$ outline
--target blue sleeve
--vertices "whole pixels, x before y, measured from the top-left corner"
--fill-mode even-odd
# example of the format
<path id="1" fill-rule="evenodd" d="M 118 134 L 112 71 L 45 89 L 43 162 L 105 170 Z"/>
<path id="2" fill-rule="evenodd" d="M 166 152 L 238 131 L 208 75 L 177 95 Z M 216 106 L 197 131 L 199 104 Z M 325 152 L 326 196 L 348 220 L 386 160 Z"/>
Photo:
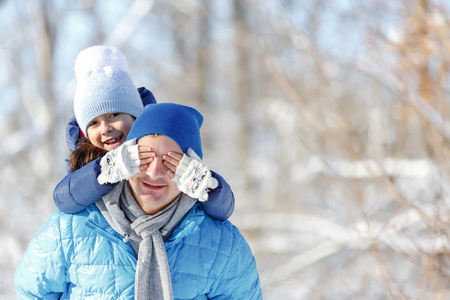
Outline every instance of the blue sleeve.
<path id="1" fill-rule="evenodd" d="M 220 275 L 212 286 L 207 299 L 224 300 L 238 299 L 255 300 L 263 300 L 259 276 L 255 259 L 248 244 L 237 228 L 233 225 L 232 229 L 233 233 L 233 237 L 230 255 Z"/>
<path id="2" fill-rule="evenodd" d="M 144 106 L 148 105 L 149 104 L 155 104 L 156 102 L 156 100 L 154 96 L 151 91 L 150 91 L 144 87 L 137 88 Z"/>
<path id="3" fill-rule="evenodd" d="M 67 288 L 66 275 L 67 266 L 63 251 L 61 249 L 61 236 L 59 228 L 59 220 L 58 216 L 61 212 L 57 211 L 52 214 L 47 222 L 42 225 L 33 238 L 15 270 L 14 279 L 15 290 L 17 299 L 59 299 L 61 295 Z"/>
<path id="4" fill-rule="evenodd" d="M 234 195 L 230 187 L 223 177 L 216 173 L 211 171 L 213 177 L 217 179 L 218 183 L 218 187 L 212 190 L 209 195 L 208 200 L 204 202 L 199 202 L 206 214 L 208 214 L 212 218 L 223 221 L 228 219 L 232 214 L 234 210 L 235 202 Z"/>
<path id="5" fill-rule="evenodd" d="M 78 145 L 78 140 L 80 136 L 80 129 L 75 117 L 76 116 L 72 116 L 69 120 L 67 125 L 66 126 L 66 142 L 68 146 L 70 152 L 74 150 Z"/>
<path id="6" fill-rule="evenodd" d="M 70 152 L 72 152 L 78 145 L 78 140 L 80 136 L 80 130 L 77 122 L 74 115 L 69 120 L 67 125 L 66 126 L 66 142 L 68 146 Z M 70 167 L 68 159 L 69 155 L 68 155 L 65 160 L 66 170 L 67 173 L 70 173 Z"/>
<path id="7" fill-rule="evenodd" d="M 116 185 L 112 184 L 108 184 L 100 185 L 97 180 L 97 178 L 100 173 L 101 168 L 99 164 L 101 159 L 100 157 L 72 173 L 67 174 L 59 183 L 54 190 L 53 195 L 56 206 L 62 211 L 66 213 L 75 213 L 84 209 L 88 206 L 94 203 L 111 190 Z"/>

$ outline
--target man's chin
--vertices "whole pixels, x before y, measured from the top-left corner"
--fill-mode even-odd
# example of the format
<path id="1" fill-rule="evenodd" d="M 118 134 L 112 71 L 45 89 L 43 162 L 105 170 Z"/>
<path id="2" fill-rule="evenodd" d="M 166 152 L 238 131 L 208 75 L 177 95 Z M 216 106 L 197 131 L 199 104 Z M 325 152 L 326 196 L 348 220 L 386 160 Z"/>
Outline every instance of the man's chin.
<path id="1" fill-rule="evenodd" d="M 165 201 L 164 197 L 157 197 L 146 195 L 141 195 L 141 197 L 139 197 L 139 201 L 137 198 L 136 200 L 138 204 L 145 213 L 152 215 L 158 213 L 171 202 Z"/>

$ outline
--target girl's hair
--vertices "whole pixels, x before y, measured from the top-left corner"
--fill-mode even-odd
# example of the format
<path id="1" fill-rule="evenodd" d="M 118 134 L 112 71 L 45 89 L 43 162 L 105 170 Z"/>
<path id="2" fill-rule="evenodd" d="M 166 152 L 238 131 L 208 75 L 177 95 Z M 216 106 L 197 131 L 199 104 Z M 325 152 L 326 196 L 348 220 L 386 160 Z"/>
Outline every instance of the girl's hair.
<path id="1" fill-rule="evenodd" d="M 70 153 L 69 158 L 69 165 L 72 172 L 79 169 L 95 159 L 102 157 L 108 152 L 102 149 L 95 146 L 87 139 L 81 136 L 78 141 L 78 147 Z"/>

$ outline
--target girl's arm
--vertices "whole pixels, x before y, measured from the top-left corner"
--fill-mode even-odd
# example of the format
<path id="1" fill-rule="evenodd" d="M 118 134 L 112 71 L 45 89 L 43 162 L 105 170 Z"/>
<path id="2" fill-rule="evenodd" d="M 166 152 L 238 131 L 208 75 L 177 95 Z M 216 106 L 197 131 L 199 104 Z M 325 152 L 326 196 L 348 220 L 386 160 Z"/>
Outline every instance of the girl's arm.
<path id="1" fill-rule="evenodd" d="M 88 206 L 94 203 L 111 190 L 116 185 L 112 184 L 108 184 L 100 185 L 97 180 L 98 175 L 100 174 L 101 168 L 99 164 L 101 159 L 100 157 L 79 169 L 66 175 L 55 188 L 53 195 L 56 206 L 62 211 L 66 213 L 75 213 L 84 209 Z"/>
<path id="2" fill-rule="evenodd" d="M 208 192 L 208 196 L 206 201 L 199 201 L 199 202 L 206 214 L 215 219 L 222 221 L 227 220 L 232 214 L 234 210 L 235 202 L 234 196 L 231 188 L 222 176 L 212 171 L 210 171 L 213 178 L 217 179 L 218 186 Z M 169 169 L 167 171 L 171 179 L 174 178 L 181 160 L 183 159 L 183 154 L 170 151 L 168 154 L 163 156 L 165 162 L 165 166 Z M 184 189 L 179 187 L 181 191 Z M 174 180 L 178 184 L 178 181 Z"/>
<path id="3" fill-rule="evenodd" d="M 211 217 L 215 219 L 223 221 L 229 218 L 232 214 L 234 210 L 235 202 L 234 195 L 230 187 L 223 177 L 216 173 L 211 171 L 212 175 L 218 182 L 218 187 L 210 191 L 209 195 L 208 200 L 204 202 L 199 202 L 205 212 Z"/>

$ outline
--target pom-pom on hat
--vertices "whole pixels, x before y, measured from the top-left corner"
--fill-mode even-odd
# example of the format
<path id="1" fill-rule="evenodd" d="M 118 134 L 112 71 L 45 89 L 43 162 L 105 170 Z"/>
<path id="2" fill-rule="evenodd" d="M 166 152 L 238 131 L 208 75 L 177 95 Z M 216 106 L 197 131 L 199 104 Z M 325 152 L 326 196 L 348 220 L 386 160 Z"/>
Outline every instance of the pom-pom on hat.
<path id="1" fill-rule="evenodd" d="M 74 99 L 74 108 L 75 116 L 80 127 L 86 137 L 88 124 L 97 117 L 103 114 L 115 112 L 126 113 L 136 118 L 144 108 L 139 94 L 128 72 L 128 65 L 125 57 L 117 48 L 108 46 L 92 46 L 80 52 L 75 62 L 75 73 L 77 81 L 76 89 Z"/>
<path id="2" fill-rule="evenodd" d="M 203 116 L 194 108 L 182 105 L 171 103 L 155 103 L 157 104 L 147 105 L 135 121 L 130 131 L 127 136 L 127 140 L 135 139 L 137 141 L 144 136 L 154 134 L 164 135 L 174 140 L 180 147 L 185 154 L 190 147 L 201 159 L 203 157 L 200 131 L 203 121 Z"/>

